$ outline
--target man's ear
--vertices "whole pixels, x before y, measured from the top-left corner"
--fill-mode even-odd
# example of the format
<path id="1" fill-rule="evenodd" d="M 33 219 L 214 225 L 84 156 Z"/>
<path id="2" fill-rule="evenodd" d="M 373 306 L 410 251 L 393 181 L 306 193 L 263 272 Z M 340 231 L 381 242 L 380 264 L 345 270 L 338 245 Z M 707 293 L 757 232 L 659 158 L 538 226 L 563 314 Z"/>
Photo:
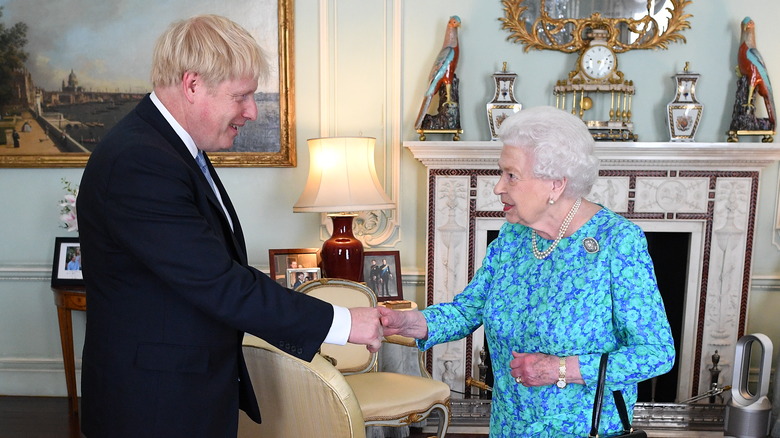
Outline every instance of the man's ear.
<path id="1" fill-rule="evenodd" d="M 198 88 L 202 86 L 201 81 L 198 74 L 194 72 L 190 71 L 186 71 L 183 75 L 182 80 L 182 90 L 188 102 L 192 103 L 194 100 L 195 94 Z"/>

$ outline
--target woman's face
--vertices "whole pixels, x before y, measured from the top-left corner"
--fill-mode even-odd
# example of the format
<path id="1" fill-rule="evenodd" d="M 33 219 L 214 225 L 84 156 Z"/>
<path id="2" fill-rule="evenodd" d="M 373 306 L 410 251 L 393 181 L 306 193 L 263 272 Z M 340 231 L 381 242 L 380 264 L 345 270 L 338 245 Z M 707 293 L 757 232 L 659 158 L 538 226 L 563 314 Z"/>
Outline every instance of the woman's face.
<path id="1" fill-rule="evenodd" d="M 533 158 L 531 152 L 524 148 L 505 145 L 502 149 L 498 163 L 501 176 L 494 188 L 494 193 L 499 196 L 508 222 L 522 224 L 531 227 L 541 219 L 543 212 L 547 209 L 553 185 L 551 181 L 536 178 L 533 174 Z"/>

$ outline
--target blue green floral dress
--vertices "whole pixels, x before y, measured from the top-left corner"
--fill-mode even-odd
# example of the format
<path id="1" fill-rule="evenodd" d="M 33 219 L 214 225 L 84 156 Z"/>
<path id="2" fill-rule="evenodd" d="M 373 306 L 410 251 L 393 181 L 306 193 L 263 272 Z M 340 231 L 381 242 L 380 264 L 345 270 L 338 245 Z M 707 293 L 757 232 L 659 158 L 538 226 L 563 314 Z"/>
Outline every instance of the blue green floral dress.
<path id="1" fill-rule="evenodd" d="M 531 229 L 523 225 L 507 223 L 503 225 L 498 236 L 489 246 L 482 266 L 462 293 L 456 295 L 452 303 L 435 304 L 423 310 L 428 326 L 428 338 L 417 343 L 421 349 L 427 349 L 436 344 L 461 339 L 483 324 L 490 351 L 494 375 L 490 429 L 490 437 L 586 437 L 589 433 L 599 360 L 602 352 L 611 352 L 599 435 L 623 430 L 610 391 L 621 388 L 630 412 L 637 398 L 637 383 L 670 371 L 675 357 L 673 340 L 643 233 L 639 227 L 621 216 L 603 208 L 571 236 L 561 240 L 558 246 L 546 259 L 538 260 L 531 253 Z M 538 352 L 559 356 L 579 355 L 580 371 L 587 385 L 571 384 L 560 390 L 556 385 L 528 388 L 518 384 L 510 374 L 511 351 L 522 352 Z M 598 243 L 599 251 L 587 252 L 583 241 L 591 237 Z M 540 251 L 546 249 L 551 242 L 538 238 Z"/>

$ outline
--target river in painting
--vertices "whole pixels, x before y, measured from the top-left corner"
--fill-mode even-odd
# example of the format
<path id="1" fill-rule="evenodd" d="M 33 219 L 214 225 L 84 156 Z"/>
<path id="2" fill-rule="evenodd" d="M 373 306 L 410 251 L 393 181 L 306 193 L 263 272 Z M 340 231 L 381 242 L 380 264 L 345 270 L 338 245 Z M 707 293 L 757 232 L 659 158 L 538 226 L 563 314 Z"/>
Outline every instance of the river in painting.
<path id="1" fill-rule="evenodd" d="M 85 148 L 91 152 L 99 142 L 119 120 L 131 111 L 137 104 L 139 100 L 131 99 L 120 101 L 107 101 L 51 106 L 44 108 L 44 112 L 49 119 L 52 113 L 61 113 L 63 119 L 58 127 L 65 130 L 71 137 Z M 278 152 L 280 148 L 280 120 L 279 93 L 255 93 L 255 100 L 258 106 L 258 117 L 256 121 L 251 121 L 241 128 L 239 135 L 234 144 L 227 152 Z"/>

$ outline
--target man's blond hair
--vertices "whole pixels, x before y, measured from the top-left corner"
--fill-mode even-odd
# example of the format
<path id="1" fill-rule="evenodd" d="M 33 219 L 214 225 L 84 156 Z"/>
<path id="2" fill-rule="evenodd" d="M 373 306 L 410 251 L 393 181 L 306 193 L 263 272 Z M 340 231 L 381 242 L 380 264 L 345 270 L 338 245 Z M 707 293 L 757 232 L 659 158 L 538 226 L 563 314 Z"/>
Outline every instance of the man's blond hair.
<path id="1" fill-rule="evenodd" d="M 199 15 L 188 19 L 175 22 L 158 38 L 154 49 L 151 76 L 153 87 L 164 87 L 174 85 L 180 82 L 185 72 L 194 72 L 203 78 L 207 86 L 212 87 L 226 80 L 253 77 L 257 79 L 266 79 L 269 67 L 265 54 L 249 32 L 236 23 L 224 17 L 216 15 Z"/>

